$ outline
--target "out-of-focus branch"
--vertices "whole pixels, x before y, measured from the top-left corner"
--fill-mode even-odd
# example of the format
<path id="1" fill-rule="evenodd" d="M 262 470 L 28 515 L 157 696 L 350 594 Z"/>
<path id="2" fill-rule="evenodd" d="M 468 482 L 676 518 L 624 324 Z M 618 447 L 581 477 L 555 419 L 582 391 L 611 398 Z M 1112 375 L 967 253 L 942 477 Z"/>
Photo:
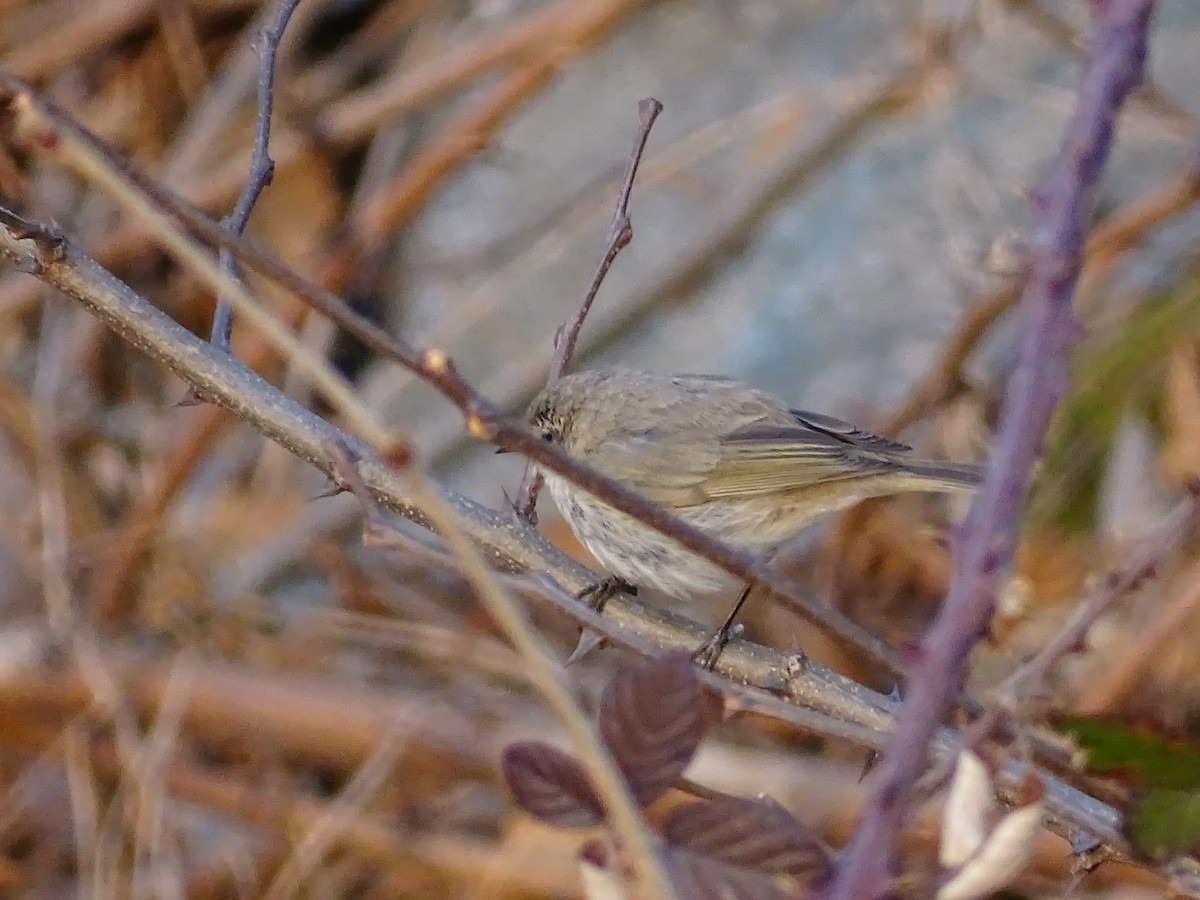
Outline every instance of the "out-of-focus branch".
<path id="1" fill-rule="evenodd" d="M 70 117 L 47 98 L 38 96 L 18 79 L 0 70 L 0 81 L 13 116 L 15 132 L 49 152 L 58 153 L 82 175 L 94 181 L 128 211 L 154 231 L 156 238 L 190 269 L 235 305 L 244 318 L 286 357 L 294 362 L 365 438 L 377 447 L 386 447 L 391 437 L 359 400 L 345 379 L 323 360 L 308 351 L 290 330 L 255 300 L 239 280 L 222 271 L 217 264 L 156 201 L 156 193 L 146 190 L 151 180 L 130 168 L 94 135 L 70 121 Z M 198 214 L 191 213 L 216 233 L 227 233 L 221 226 Z"/>
<path id="2" fill-rule="evenodd" d="M 935 731 L 957 692 L 968 653 L 985 632 L 994 608 L 997 582 L 1010 563 L 1027 480 L 1039 454 L 1051 416 L 1068 385 L 1068 353 L 1077 332 L 1072 306 L 1094 194 L 1107 158 L 1118 112 L 1142 76 L 1147 50 L 1147 33 L 1154 0 L 1110 0 L 1093 4 L 1096 21 L 1088 62 L 1081 82 L 1075 113 L 1066 131 L 1058 161 L 1038 196 L 1034 248 L 1024 301 L 1025 325 L 1019 365 L 1008 388 L 992 467 L 967 522 L 956 553 L 954 578 L 941 610 L 922 643 L 911 675 L 910 690 L 883 758 L 875 790 L 843 860 L 831 896 L 847 900 L 886 894 L 888 870 L 896 838 L 907 814 Z"/>
<path id="3" fill-rule="evenodd" d="M 1193 208 L 1200 199 L 1200 151 L 1199 147 L 1191 156 L 1181 173 L 1169 183 L 1135 199 L 1107 217 L 1087 239 L 1078 293 L 1081 298 L 1090 294 L 1089 286 L 1104 279 L 1121 256 L 1146 238 L 1149 231 Z M 952 398 L 961 385 L 963 365 L 992 326 L 1016 306 L 1024 281 L 1023 275 L 1018 284 L 1005 286 L 974 303 L 928 372 L 910 392 L 901 407 L 888 418 L 882 430 L 890 435 L 901 432 L 942 403 Z"/>

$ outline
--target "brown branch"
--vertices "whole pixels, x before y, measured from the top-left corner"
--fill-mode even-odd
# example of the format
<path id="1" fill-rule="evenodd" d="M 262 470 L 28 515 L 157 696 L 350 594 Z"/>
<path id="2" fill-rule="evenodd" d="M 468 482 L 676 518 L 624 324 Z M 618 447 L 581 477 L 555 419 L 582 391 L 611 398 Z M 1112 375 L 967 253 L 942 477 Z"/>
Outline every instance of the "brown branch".
<path id="1" fill-rule="evenodd" d="M 1169 642 L 1189 633 L 1189 623 L 1200 614 L 1200 563 L 1193 564 L 1182 581 L 1186 586 L 1170 603 L 1163 606 L 1151 624 L 1124 643 L 1113 659 L 1106 660 L 1103 671 L 1087 684 L 1077 705 L 1078 711 L 1084 715 L 1099 715 L 1112 712 L 1126 697 L 1138 687 L 1138 682 L 1155 662 L 1157 651 Z"/>
<path id="2" fill-rule="evenodd" d="M 649 135 L 655 121 L 662 110 L 662 104 L 654 98 L 639 101 L 639 129 L 632 148 L 607 239 L 605 251 L 573 321 L 560 327 L 555 336 L 553 356 L 546 383 L 551 386 L 562 377 L 574 353 L 581 329 L 602 284 L 618 254 L 632 240 L 633 232 L 628 209 L 633 186 Z M 528 464 L 514 504 L 517 514 L 532 524 L 537 524 L 536 507 L 543 478 Z"/>
<path id="3" fill-rule="evenodd" d="M 1146 239 L 1148 232 L 1193 208 L 1200 199 L 1200 154 L 1194 153 L 1181 172 L 1173 181 L 1130 202 L 1106 218 L 1088 239 L 1077 294 L 1081 299 L 1090 295 L 1092 285 L 1103 281 L 1120 257 Z M 973 304 L 951 338 L 943 347 L 935 364 L 909 393 L 901 407 L 888 418 L 882 429 L 886 434 L 898 434 L 952 397 L 962 384 L 962 368 L 988 331 L 1015 306 L 1020 296 L 1025 276 L 1021 276 L 1020 283 L 1006 286 Z"/>
<path id="4" fill-rule="evenodd" d="M 533 44 L 516 67 L 481 99 L 448 124 L 436 138 L 420 149 L 388 189 L 372 199 L 360 215 L 355 234 L 340 242 L 318 280 L 341 290 L 360 258 L 414 217 L 443 179 L 484 149 L 511 115 L 549 81 L 576 52 L 597 40 L 639 0 L 603 0 L 589 5 L 576 4 L 571 14 L 564 16 L 543 44 Z"/>
<path id="5" fill-rule="evenodd" d="M 621 190 L 610 227 L 605 252 L 575 318 L 569 327 L 564 325 L 556 336 L 554 354 L 547 383 L 553 384 L 564 374 L 573 355 L 583 323 L 612 264 L 619 253 L 632 240 L 633 232 L 628 210 L 632 189 L 651 129 L 663 107 L 657 99 L 649 98 L 638 102 L 639 130 L 629 158 Z"/>
<path id="6" fill-rule="evenodd" d="M 1148 579 L 1155 577 L 1169 558 L 1189 537 L 1197 521 L 1199 490 L 1194 490 L 1192 495 L 1179 503 L 1130 554 L 1117 571 L 1110 575 L 1103 589 L 1096 592 L 1085 602 L 1079 605 L 1063 628 L 1029 660 L 1007 677 L 997 690 L 1002 703 L 1019 710 L 1022 700 L 1044 690 L 1049 672 L 1064 656 L 1084 646 L 1087 634 L 1098 619 L 1124 597 L 1140 589 Z"/>

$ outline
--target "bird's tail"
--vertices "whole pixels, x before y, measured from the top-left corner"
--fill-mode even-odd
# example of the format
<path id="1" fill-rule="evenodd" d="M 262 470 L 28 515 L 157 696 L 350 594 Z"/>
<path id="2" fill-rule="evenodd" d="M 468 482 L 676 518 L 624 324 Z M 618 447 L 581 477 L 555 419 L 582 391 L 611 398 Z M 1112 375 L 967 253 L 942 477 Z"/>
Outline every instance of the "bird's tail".
<path id="1" fill-rule="evenodd" d="M 982 483 L 986 468 L 980 465 L 932 460 L 909 460 L 897 461 L 897 474 L 906 479 L 911 479 L 912 483 L 908 485 L 909 489 L 921 491 L 952 491 L 973 490 Z"/>

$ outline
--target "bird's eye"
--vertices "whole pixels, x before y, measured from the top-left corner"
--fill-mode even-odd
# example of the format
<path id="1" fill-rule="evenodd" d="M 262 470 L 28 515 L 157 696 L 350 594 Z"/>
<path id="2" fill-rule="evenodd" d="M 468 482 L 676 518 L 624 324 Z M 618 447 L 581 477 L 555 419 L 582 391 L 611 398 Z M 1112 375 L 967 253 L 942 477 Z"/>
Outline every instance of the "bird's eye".
<path id="1" fill-rule="evenodd" d="M 554 438 L 553 434 L 549 431 L 543 431 L 541 434 L 542 439 L 547 442 L 553 442 Z"/>

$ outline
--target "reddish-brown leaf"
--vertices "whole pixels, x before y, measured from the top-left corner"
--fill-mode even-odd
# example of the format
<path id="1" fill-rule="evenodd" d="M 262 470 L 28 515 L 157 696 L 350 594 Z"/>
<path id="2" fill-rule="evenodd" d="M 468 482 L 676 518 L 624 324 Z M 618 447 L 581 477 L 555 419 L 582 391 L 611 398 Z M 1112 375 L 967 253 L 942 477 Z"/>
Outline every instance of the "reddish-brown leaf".
<path id="1" fill-rule="evenodd" d="M 635 797 L 645 805 L 663 793 L 682 773 L 690 762 L 704 733 L 702 692 L 689 655 L 681 652 L 649 660 L 616 676 L 606 689 L 600 703 L 599 726 L 605 743 L 626 778 Z"/>
<path id="2" fill-rule="evenodd" d="M 504 751 L 502 761 L 503 774 L 517 802 L 525 811 L 547 823 L 568 828 L 579 828 L 592 826 L 604 821 L 604 809 L 584 770 L 574 758 L 548 745 L 538 742 L 523 742 L 509 745 Z"/>
<path id="3" fill-rule="evenodd" d="M 743 868 L 808 878 L 819 878 L 827 874 L 830 862 L 826 849 L 808 830 L 775 801 L 721 796 L 709 800 L 686 803 L 672 810 L 662 824 L 662 834 L 675 846 Z"/>

